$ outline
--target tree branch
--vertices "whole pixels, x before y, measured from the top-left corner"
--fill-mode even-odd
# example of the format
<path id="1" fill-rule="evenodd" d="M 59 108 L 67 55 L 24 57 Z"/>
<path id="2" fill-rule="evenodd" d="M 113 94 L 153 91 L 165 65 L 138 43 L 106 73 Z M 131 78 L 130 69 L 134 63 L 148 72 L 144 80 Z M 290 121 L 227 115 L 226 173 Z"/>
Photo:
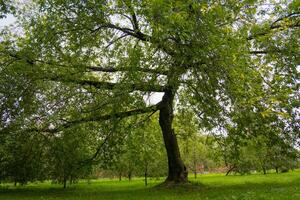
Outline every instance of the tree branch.
<path id="1" fill-rule="evenodd" d="M 273 49 L 271 50 L 255 50 L 248 52 L 251 54 L 256 55 L 274 53 L 283 53 L 283 52 L 288 50 L 277 49 Z M 297 54 L 299 52 L 291 51 L 290 51 L 288 52 Z"/>
<path id="2" fill-rule="evenodd" d="M 116 25 L 110 23 L 106 23 L 106 24 L 101 25 L 96 28 L 91 30 L 93 32 L 95 32 L 100 30 L 104 28 L 108 28 L 118 30 L 124 33 L 125 34 L 127 34 L 136 38 L 143 41 L 149 41 L 151 40 L 151 36 L 145 34 L 139 31 L 136 31 L 128 28 L 122 27 L 120 27 Z"/>
<path id="3" fill-rule="evenodd" d="M 274 52 L 278 52 L 276 51 L 271 51 L 261 50 L 257 50 L 255 51 L 250 51 L 250 54 L 258 55 L 261 54 L 266 54 Z"/>
<path id="4" fill-rule="evenodd" d="M 83 160 L 79 162 L 78 161 L 79 167 L 77 168 L 80 168 L 84 166 L 85 164 L 89 164 L 98 163 L 95 160 L 99 154 L 103 147 L 108 141 L 110 139 L 114 132 L 111 130 L 108 135 L 107 135 L 103 141 L 97 148 L 95 152 L 90 158 Z M 136 127 L 141 124 L 142 124 L 150 118 L 157 110 L 155 110 L 143 120 L 138 122 L 135 124 L 131 124 L 124 129 L 125 130 Z"/>
<path id="5" fill-rule="evenodd" d="M 170 47 L 162 44 L 159 40 L 156 40 L 152 37 L 151 36 L 141 32 L 140 30 L 135 30 L 128 28 L 124 27 L 120 27 L 116 25 L 110 23 L 106 23 L 106 24 L 101 25 L 96 28 L 91 30 L 93 32 L 99 31 L 100 30 L 104 28 L 108 28 L 117 30 L 122 32 L 142 41 L 154 43 L 152 44 L 157 45 L 158 48 L 162 50 L 166 53 L 170 55 L 174 55 L 174 53 Z"/>
<path id="6" fill-rule="evenodd" d="M 156 92 L 164 92 L 166 88 L 162 86 L 157 84 L 138 83 L 128 84 L 113 83 L 100 81 L 88 80 L 75 79 L 60 77 L 58 76 L 52 77 L 49 75 L 41 78 L 39 79 L 48 80 L 62 82 L 76 83 L 82 85 L 92 86 L 96 88 L 112 90 L 118 88 L 124 88 L 130 90 L 128 91 L 133 91 Z M 113 72 L 130 71 L 130 69 L 128 68 L 118 69 L 114 68 L 110 68 L 96 67 L 91 66 L 86 68 L 93 71 L 108 72 Z M 11 57 L 13 57 L 18 60 L 23 60 L 26 62 L 31 65 L 35 65 L 37 61 L 38 62 L 41 62 L 47 64 L 52 64 L 54 63 L 45 62 L 38 60 L 32 60 L 24 58 L 21 57 L 16 54 L 10 54 Z M 167 74 L 167 72 L 154 69 L 139 68 L 140 71 L 145 72 L 158 74 L 157 73 Z M 63 66 L 66 67 L 68 66 L 56 64 L 59 66 Z"/>
<path id="7" fill-rule="evenodd" d="M 106 115 L 96 115 L 85 117 L 71 121 L 67 121 L 67 122 L 61 125 L 57 128 L 49 129 L 51 128 L 41 128 L 43 129 L 35 128 L 31 128 L 24 131 L 27 131 L 45 132 L 52 133 L 56 133 L 63 130 L 63 129 L 72 127 L 72 126 L 85 123 L 91 122 L 95 122 L 104 121 L 112 119 L 121 119 L 135 115 L 146 114 L 144 113 L 154 112 L 160 109 L 160 103 L 158 103 L 158 104 L 147 107 L 137 109 L 121 112 L 108 114 Z"/>
<path id="8" fill-rule="evenodd" d="M 90 70 L 90 71 L 97 72 L 127 72 L 132 70 L 129 68 L 120 68 L 106 67 L 90 66 L 86 68 Z M 156 69 L 144 68 L 135 68 L 136 71 L 150 73 L 162 75 L 167 75 L 168 73 L 168 71 Z"/>
<path id="9" fill-rule="evenodd" d="M 92 86 L 98 89 L 115 90 L 113 89 L 121 88 L 124 90 L 128 90 L 128 92 L 134 91 L 153 92 L 163 92 L 165 91 L 165 87 L 158 85 L 143 83 L 129 83 L 131 84 L 123 83 L 124 84 L 118 83 L 114 83 L 101 81 L 89 80 L 74 79 L 68 78 L 66 79 L 62 77 L 48 77 L 50 76 L 42 78 L 40 79 L 47 80 L 61 82 L 71 83 L 78 84 L 84 86 Z"/>
<path id="10" fill-rule="evenodd" d="M 9 52 L 7 52 L 8 55 L 13 58 L 17 60 L 23 60 L 28 63 L 28 64 L 33 65 L 36 63 L 40 63 L 54 66 L 65 67 L 70 67 L 74 68 L 77 66 L 71 66 L 54 62 L 49 61 L 45 61 L 37 59 L 34 60 L 19 56 L 19 55 Z M 96 72 L 112 72 L 110 73 L 117 72 L 128 72 L 132 70 L 132 69 L 127 67 L 119 68 L 110 67 L 92 66 L 81 66 L 84 68 L 88 69 L 89 71 Z M 134 68 L 135 70 L 140 72 L 151 73 L 161 75 L 167 75 L 168 73 L 168 71 L 167 70 L 163 70 L 147 68 Z"/>
<path id="11" fill-rule="evenodd" d="M 285 19 L 292 18 L 290 17 L 295 17 L 299 16 L 299 13 L 292 13 L 288 15 L 280 18 L 276 20 L 270 25 L 268 30 L 252 35 L 251 35 L 247 37 L 247 40 L 252 40 L 256 38 L 257 37 L 266 35 L 271 32 L 270 31 L 286 27 L 289 28 L 299 28 L 300 26 L 300 22 L 298 21 L 292 24 L 284 25 L 286 26 L 279 24 L 276 25 L 276 23 L 277 23 L 284 20 Z"/>

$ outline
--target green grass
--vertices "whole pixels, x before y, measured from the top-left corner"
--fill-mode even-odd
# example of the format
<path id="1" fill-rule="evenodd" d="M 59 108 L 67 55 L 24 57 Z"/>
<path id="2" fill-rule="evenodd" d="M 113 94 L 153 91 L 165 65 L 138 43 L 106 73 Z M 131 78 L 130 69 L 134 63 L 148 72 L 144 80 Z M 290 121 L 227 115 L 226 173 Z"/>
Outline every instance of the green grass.
<path id="1" fill-rule="evenodd" d="M 152 199 L 167 200 L 180 200 L 199 199 L 210 200 L 208 199 L 218 200 L 235 199 L 233 200 L 272 199 L 285 200 L 300 199 L 300 171 L 291 172 L 282 174 L 254 175 L 237 176 L 211 175 L 201 175 L 195 180 L 191 176 L 192 186 L 177 187 L 171 189 L 165 188 L 153 187 L 163 181 L 151 180 L 149 186 L 145 187 L 142 179 L 137 179 L 130 182 L 126 180 L 120 182 L 116 180 L 99 180 L 89 183 L 83 181 L 66 189 L 62 189 L 60 185 L 54 185 L 50 183 L 32 183 L 23 187 L 19 186 L 15 187 L 11 185 L 0 185 L 0 200 L 59 200 L 63 199 L 70 200 L 123 200 L 127 199 L 144 200 Z"/>

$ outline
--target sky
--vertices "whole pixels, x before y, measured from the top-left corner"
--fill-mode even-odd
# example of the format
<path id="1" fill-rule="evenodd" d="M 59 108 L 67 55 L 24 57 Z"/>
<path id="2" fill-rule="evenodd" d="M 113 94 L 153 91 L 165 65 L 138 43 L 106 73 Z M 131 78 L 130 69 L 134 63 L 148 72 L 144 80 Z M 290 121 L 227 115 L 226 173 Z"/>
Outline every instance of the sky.
<path id="1" fill-rule="evenodd" d="M 5 25 L 6 26 L 11 25 L 15 23 L 16 19 L 13 15 L 9 14 L 6 18 L 0 19 L 0 29 L 3 29 Z"/>

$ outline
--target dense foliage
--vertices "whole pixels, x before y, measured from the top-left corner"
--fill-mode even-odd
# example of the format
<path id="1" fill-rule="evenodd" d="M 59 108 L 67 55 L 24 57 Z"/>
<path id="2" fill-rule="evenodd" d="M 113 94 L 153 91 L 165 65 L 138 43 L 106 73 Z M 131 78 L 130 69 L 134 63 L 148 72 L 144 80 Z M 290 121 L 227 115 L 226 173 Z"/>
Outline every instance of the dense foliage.
<path id="1" fill-rule="evenodd" d="M 0 2 L 0 18 L 12 11 L 18 18 L 19 28 L 13 30 L 5 29 L 0 34 L 0 159 L 1 177 L 22 183 L 33 180 L 52 179 L 65 184 L 67 180 L 72 181 L 91 173 L 94 165 L 106 170 L 113 170 L 121 176 L 125 174 L 130 178 L 135 170 L 137 175 L 158 176 L 167 173 L 166 183 L 178 183 L 187 182 L 187 168 L 197 174 L 196 165 L 219 166 L 222 159 L 229 168 L 243 173 L 256 169 L 284 168 L 285 164 L 296 160 L 298 154 L 295 149 L 299 142 L 299 97 L 299 61 L 300 10 L 299 1 L 278 1 L 244 0 L 212 1 L 110 0 L 89 1 L 33 0 L 18 6 L 14 1 Z M 154 93 L 160 93 L 164 95 L 158 103 L 148 103 L 145 99 Z M 160 125 L 162 137 L 158 135 Z M 163 144 L 167 154 L 161 150 Z M 159 121 L 159 126 L 153 120 Z"/>

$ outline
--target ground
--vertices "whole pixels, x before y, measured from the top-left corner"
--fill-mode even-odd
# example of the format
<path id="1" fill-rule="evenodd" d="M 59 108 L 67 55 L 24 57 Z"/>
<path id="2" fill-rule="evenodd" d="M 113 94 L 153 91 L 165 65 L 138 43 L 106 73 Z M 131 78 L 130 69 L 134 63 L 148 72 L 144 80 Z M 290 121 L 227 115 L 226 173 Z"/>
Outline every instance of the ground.
<path id="1" fill-rule="evenodd" d="M 24 187 L 19 186 L 15 187 L 9 184 L 0 186 L 0 200 L 79 200 L 125 200 L 129 199 L 140 200 L 152 200 L 156 199 L 171 200 L 211 200 L 227 200 L 231 199 L 235 200 L 270 199 L 275 199 L 282 200 L 287 199 L 291 200 L 296 199 L 300 199 L 300 171 L 288 172 L 290 173 L 260 175 L 262 174 L 237 176 L 212 175 L 199 175 L 197 179 L 189 177 L 193 184 L 188 186 L 172 188 L 164 188 L 154 187 L 164 180 L 150 180 L 149 186 L 145 187 L 142 179 L 136 179 L 131 181 L 125 180 L 120 182 L 116 180 L 96 180 L 88 182 L 86 181 L 81 181 L 77 184 L 63 190 L 60 185 L 55 185 L 48 182 L 31 184 Z"/>

